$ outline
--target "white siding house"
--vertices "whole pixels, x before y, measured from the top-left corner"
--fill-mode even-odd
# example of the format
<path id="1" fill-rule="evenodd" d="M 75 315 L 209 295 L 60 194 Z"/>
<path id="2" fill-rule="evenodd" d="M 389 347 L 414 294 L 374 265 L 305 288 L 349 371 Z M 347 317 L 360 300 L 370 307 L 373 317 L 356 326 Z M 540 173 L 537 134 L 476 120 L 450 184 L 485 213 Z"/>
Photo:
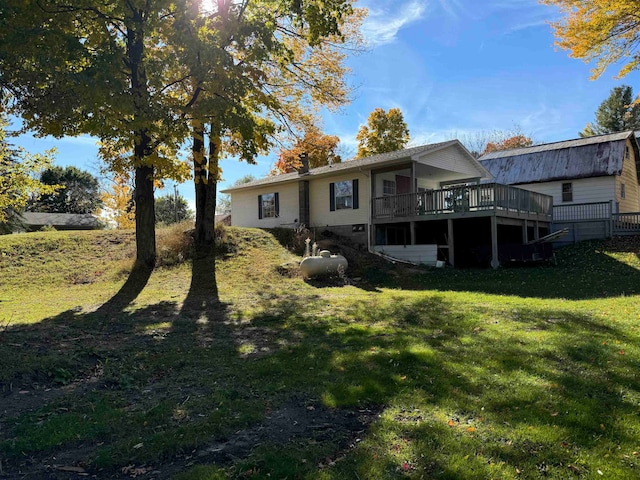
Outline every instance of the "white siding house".
<path id="1" fill-rule="evenodd" d="M 489 178 L 489 174 L 457 140 L 433 144 L 317 168 L 300 173 L 290 173 L 265 178 L 222 191 L 231 195 L 232 225 L 236 226 L 265 228 L 286 227 L 293 228 L 300 224 L 315 228 L 327 228 L 341 234 L 358 233 L 366 239 L 370 227 L 372 198 L 386 196 L 384 185 L 393 190 L 393 194 L 436 189 L 456 181 L 464 182 L 470 179 L 477 182 Z M 270 200 L 277 196 L 277 208 L 271 210 L 264 199 Z M 404 184 L 405 191 L 396 190 L 396 184 Z M 308 198 L 307 214 L 304 210 L 305 194 Z"/>
<path id="2" fill-rule="evenodd" d="M 347 237 L 373 251 L 393 253 L 396 258 L 433 265 L 438 261 L 463 264 L 490 262 L 494 267 L 499 264 L 498 242 L 517 242 L 529 235 L 536 239 L 550 229 L 551 197 L 515 188 L 483 182 L 491 180 L 491 174 L 456 140 L 452 140 L 311 169 L 269 177 L 222 191 L 231 195 L 232 225 L 265 228 L 306 226 L 319 233 L 330 232 Z M 475 257 L 471 254 L 478 249 L 488 253 Z"/>
<path id="3" fill-rule="evenodd" d="M 490 153 L 478 159 L 491 173 L 499 183 L 511 185 L 552 196 L 555 206 L 602 202 L 611 202 L 614 212 L 640 212 L 640 201 L 637 163 L 639 159 L 639 148 L 634 132 L 624 132 L 612 134 L 603 135 Z"/>

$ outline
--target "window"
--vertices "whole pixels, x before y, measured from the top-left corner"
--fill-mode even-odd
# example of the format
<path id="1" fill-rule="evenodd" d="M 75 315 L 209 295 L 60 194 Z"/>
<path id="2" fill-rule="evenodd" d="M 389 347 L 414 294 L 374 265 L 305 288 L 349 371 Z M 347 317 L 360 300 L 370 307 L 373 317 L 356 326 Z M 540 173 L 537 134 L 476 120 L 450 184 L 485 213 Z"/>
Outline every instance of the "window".
<path id="1" fill-rule="evenodd" d="M 279 215 L 279 200 L 277 191 L 276 193 L 271 193 L 260 195 L 258 197 L 259 215 L 259 219 L 268 218 L 277 218 Z"/>
<path id="2" fill-rule="evenodd" d="M 626 194 L 626 188 L 624 183 L 623 182 L 620 186 L 620 198 L 623 199 L 625 198 Z"/>
<path id="3" fill-rule="evenodd" d="M 630 158 L 630 151 L 628 146 L 626 147 L 625 148 L 625 160 L 629 160 Z"/>
<path id="4" fill-rule="evenodd" d="M 335 182 L 335 204 L 337 210 L 344 209 L 348 209 L 352 208 L 353 192 L 352 181 L 344 181 L 340 182 Z"/>
<path id="5" fill-rule="evenodd" d="M 573 202 L 572 183 L 562 183 L 562 202 Z"/>
<path id="6" fill-rule="evenodd" d="M 359 204 L 358 179 L 342 181 L 339 182 L 330 183 L 330 210 L 332 211 L 346 209 L 359 209 Z"/>
<path id="7" fill-rule="evenodd" d="M 383 194 L 384 196 L 388 196 L 395 195 L 396 193 L 396 185 L 395 181 L 389 180 L 383 180 Z"/>

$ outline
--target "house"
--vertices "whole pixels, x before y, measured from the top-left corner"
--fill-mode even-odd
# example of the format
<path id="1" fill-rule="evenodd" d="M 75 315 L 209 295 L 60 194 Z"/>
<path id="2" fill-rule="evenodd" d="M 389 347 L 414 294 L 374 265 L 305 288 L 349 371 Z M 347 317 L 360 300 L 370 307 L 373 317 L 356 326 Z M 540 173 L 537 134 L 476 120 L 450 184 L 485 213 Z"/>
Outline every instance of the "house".
<path id="1" fill-rule="evenodd" d="M 223 214 L 216 214 L 214 220 L 214 224 L 220 224 L 228 226 L 231 226 L 231 214 L 225 213 Z"/>
<path id="2" fill-rule="evenodd" d="M 297 172 L 269 177 L 224 190 L 231 195 L 232 225 L 264 228 L 305 226 L 349 237 L 371 250 L 409 261 L 432 264 L 440 259 L 458 267 L 475 263 L 481 250 L 494 267 L 500 263 L 498 243 L 521 244 L 550 232 L 552 197 L 494 183 L 481 183 L 492 179 L 490 172 L 470 154 L 458 140 L 452 140 L 354 160 L 309 170 L 305 165 Z"/>
<path id="3" fill-rule="evenodd" d="M 49 226 L 53 227 L 57 230 L 90 230 L 99 228 L 98 218 L 94 215 L 88 214 L 49 213 L 40 212 L 23 212 L 22 219 L 27 231 L 39 231 L 42 227 Z"/>
<path id="4" fill-rule="evenodd" d="M 585 204 L 609 203 L 612 207 L 613 213 L 632 212 L 640 212 L 639 179 L 638 175 L 640 158 L 639 147 L 634 132 L 614 133 L 491 153 L 482 156 L 479 161 L 492 175 L 497 182 L 552 196 L 556 207 Z"/>

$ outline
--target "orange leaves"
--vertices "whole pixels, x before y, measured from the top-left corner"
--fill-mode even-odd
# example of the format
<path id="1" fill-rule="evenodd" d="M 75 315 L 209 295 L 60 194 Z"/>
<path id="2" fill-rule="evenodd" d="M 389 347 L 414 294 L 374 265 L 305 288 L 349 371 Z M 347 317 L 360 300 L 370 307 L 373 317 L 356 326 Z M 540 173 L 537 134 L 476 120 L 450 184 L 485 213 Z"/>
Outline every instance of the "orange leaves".
<path id="1" fill-rule="evenodd" d="M 524 135 L 516 135 L 497 142 L 491 142 L 487 144 L 483 154 L 499 151 L 527 147 L 531 146 L 533 144 L 533 140 L 531 138 Z"/>
<path id="2" fill-rule="evenodd" d="M 337 153 L 339 139 L 337 136 L 325 135 L 318 127 L 312 126 L 306 130 L 303 138 L 299 139 L 290 149 L 281 149 L 277 160 L 271 174 L 275 175 L 280 174 L 293 172 L 301 166 L 300 155 L 307 153 L 310 168 L 315 168 L 333 163 L 341 163 L 341 158 Z"/>

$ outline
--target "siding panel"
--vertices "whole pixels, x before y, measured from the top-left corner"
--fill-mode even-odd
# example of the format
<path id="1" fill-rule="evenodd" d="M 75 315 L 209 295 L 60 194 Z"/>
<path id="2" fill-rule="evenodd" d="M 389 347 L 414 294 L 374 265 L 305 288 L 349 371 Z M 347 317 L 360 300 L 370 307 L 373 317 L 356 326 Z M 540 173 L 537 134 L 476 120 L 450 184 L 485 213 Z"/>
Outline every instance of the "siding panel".
<path id="1" fill-rule="evenodd" d="M 474 166 L 468 155 L 467 155 L 456 145 L 431 153 L 427 153 L 419 158 L 418 162 L 427 165 L 433 166 L 447 171 L 451 171 L 462 174 L 462 178 L 480 177 L 484 176 L 482 172 Z"/>
<path id="2" fill-rule="evenodd" d="M 359 224 L 367 224 L 369 220 L 370 202 L 370 185 L 368 176 L 361 172 L 351 172 L 342 175 L 316 179 L 311 179 L 310 184 L 310 213 L 311 227 L 320 227 Z M 330 211 L 330 189 L 329 184 L 341 181 L 359 179 L 359 209 L 343 209 Z"/>
<path id="3" fill-rule="evenodd" d="M 554 205 L 566 205 L 583 203 L 616 201 L 615 190 L 615 176 L 590 178 L 560 181 L 526 184 L 520 184 L 516 187 L 552 196 Z M 573 202 L 562 202 L 562 183 L 572 182 L 573 188 Z"/>
<path id="4" fill-rule="evenodd" d="M 242 190 L 233 192 L 231 205 L 233 226 L 248 227 L 270 228 L 283 227 L 293 227 L 299 215 L 299 190 L 298 183 L 291 183 L 289 184 L 266 185 L 259 188 L 247 190 Z M 279 217 L 258 219 L 258 196 L 270 193 L 278 193 L 279 207 Z"/>
<path id="5" fill-rule="evenodd" d="M 616 184 L 615 188 L 616 192 L 616 198 L 620 205 L 620 212 L 635 212 L 640 211 L 640 201 L 639 196 L 635 154 L 630 142 L 626 142 L 628 143 L 627 147 L 629 148 L 630 157 L 624 160 L 622 173 L 620 177 L 616 177 Z M 624 199 L 620 196 L 621 190 L 621 184 L 625 185 L 626 194 Z"/>

